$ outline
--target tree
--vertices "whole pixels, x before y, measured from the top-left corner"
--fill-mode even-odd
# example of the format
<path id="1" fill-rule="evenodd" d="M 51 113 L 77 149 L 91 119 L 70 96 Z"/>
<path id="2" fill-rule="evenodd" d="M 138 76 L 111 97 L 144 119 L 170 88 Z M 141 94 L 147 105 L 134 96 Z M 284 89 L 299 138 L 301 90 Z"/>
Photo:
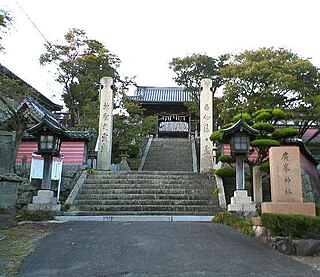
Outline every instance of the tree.
<path id="1" fill-rule="evenodd" d="M 2 42 L 2 37 L 1 35 L 7 32 L 10 26 L 10 22 L 13 20 L 9 13 L 9 12 L 6 11 L 2 9 L 0 9 L 0 51 L 3 51 L 4 47 L 2 45 L 1 40 Z"/>
<path id="2" fill-rule="evenodd" d="M 315 119 L 320 120 L 320 115 L 318 105 L 315 99 L 318 95 L 319 89 L 319 70 L 308 60 L 302 58 L 286 49 L 261 48 L 255 51 L 245 51 L 237 55 L 230 55 L 229 64 L 220 70 L 221 76 L 227 79 L 224 89 L 224 94 L 219 104 L 220 115 L 223 122 L 227 122 L 230 117 L 242 111 L 253 113 L 260 109 L 268 107 L 276 107 L 288 110 L 292 117 L 297 119 L 297 123 L 300 127 L 300 131 L 299 136 L 301 137 L 310 124 Z"/>
<path id="3" fill-rule="evenodd" d="M 210 78 L 213 82 L 213 86 L 212 90 L 214 95 L 217 91 L 217 89 L 223 85 L 224 81 L 220 74 L 220 69 L 226 65 L 227 56 L 223 55 L 217 58 L 213 58 L 207 55 L 197 54 L 192 55 L 181 58 L 173 58 L 169 64 L 169 68 L 175 72 L 176 76 L 174 79 L 177 84 L 184 87 L 186 91 L 189 91 L 192 95 L 193 102 L 186 103 L 187 109 L 199 119 L 200 114 L 199 107 L 199 101 L 201 86 L 201 80 L 205 78 Z"/>
<path id="4" fill-rule="evenodd" d="M 34 89 L 19 79 L 8 70 L 0 64 L 0 130 L 9 131 L 15 131 L 15 140 L 13 146 L 12 145 L 13 159 L 7 163 L 10 163 L 14 173 L 15 169 L 15 162 L 21 140 L 28 126 L 28 118 L 19 108 L 25 99 L 30 95 L 34 95 L 36 92 Z"/>
<path id="5" fill-rule="evenodd" d="M 245 119 L 249 125 L 258 130 L 259 132 L 258 136 L 250 142 L 251 148 L 250 153 L 246 158 L 245 162 L 249 167 L 250 180 L 252 180 L 252 170 L 254 166 L 258 166 L 263 170 L 268 169 L 268 154 L 270 147 L 285 144 L 290 140 L 298 135 L 298 130 L 291 127 L 285 127 L 280 129 L 276 129 L 277 124 L 286 120 L 288 115 L 280 108 L 273 109 L 262 109 L 257 111 L 253 114 L 245 113 L 234 116 L 231 122 L 222 128 L 222 129 L 211 134 L 210 138 L 213 142 L 218 143 L 222 147 L 223 144 L 229 144 L 229 141 L 222 141 L 222 135 L 225 129 L 231 126 L 241 118 Z M 227 163 L 233 167 L 234 157 L 223 155 L 219 157 L 220 162 Z M 222 175 L 225 173 L 234 173 L 234 171 L 223 169 L 221 171 Z M 219 176 L 219 171 L 217 173 Z"/>
<path id="6" fill-rule="evenodd" d="M 63 85 L 63 92 L 62 97 L 70 113 L 70 126 L 73 127 L 83 128 L 91 126 L 93 121 L 97 118 L 98 105 L 98 85 L 101 78 L 105 76 L 113 77 L 116 81 L 120 80 L 117 70 L 120 64 L 120 59 L 104 47 L 103 44 L 95 40 L 87 38 L 85 31 L 73 28 L 69 30 L 65 36 L 65 44 L 61 45 L 56 45 L 46 44 L 46 53 L 42 54 L 39 61 L 43 65 L 54 64 L 56 67 L 56 80 Z"/>
<path id="7" fill-rule="evenodd" d="M 127 98 L 124 98 L 123 103 L 122 112 L 114 116 L 113 131 L 113 151 L 116 156 L 120 154 L 119 148 L 122 146 L 127 146 L 133 143 L 135 144 L 139 144 L 143 138 L 157 131 L 157 120 L 155 116 L 150 116 L 144 117 L 143 112 L 144 110 L 138 103 Z"/>

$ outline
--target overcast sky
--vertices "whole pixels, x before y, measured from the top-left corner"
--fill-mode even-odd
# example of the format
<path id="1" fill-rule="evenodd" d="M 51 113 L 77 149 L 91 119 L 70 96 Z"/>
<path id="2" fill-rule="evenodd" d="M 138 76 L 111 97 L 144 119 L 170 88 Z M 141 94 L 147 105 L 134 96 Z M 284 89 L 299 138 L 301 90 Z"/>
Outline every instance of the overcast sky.
<path id="1" fill-rule="evenodd" d="M 53 44 L 62 42 L 64 34 L 71 28 L 79 28 L 85 30 L 89 38 L 95 39 L 103 43 L 105 47 L 121 58 L 120 74 L 130 76 L 136 75 L 137 85 L 162 86 L 174 86 L 173 73 L 167 66 L 173 57 L 182 57 L 194 53 L 206 54 L 215 57 L 227 52 L 236 53 L 249 49 L 257 49 L 261 47 L 283 47 L 289 49 L 303 57 L 310 58 L 313 64 L 320 67 L 320 40 L 319 36 L 320 24 L 320 0 L 314 0 L 151 0 L 53 0 L 1 0 L 0 8 L 8 10 L 15 19 L 10 33 L 3 37 L 6 54 L 0 54 L 1 63 L 55 102 L 59 103 L 61 87 L 55 83 L 53 73 L 45 67 L 39 65 L 39 57 L 44 51 L 44 40 L 25 14 L 26 13 L 45 37 Z"/>

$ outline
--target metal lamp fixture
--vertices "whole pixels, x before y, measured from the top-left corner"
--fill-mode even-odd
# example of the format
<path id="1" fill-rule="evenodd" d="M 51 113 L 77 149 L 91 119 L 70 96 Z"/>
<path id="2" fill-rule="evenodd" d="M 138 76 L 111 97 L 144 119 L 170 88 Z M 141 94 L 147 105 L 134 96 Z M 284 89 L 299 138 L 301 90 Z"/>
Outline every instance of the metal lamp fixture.
<path id="1" fill-rule="evenodd" d="M 38 153 L 41 154 L 52 153 L 53 156 L 58 156 L 60 152 L 61 142 L 61 141 L 60 137 L 54 134 L 41 134 L 38 138 Z"/>
<path id="2" fill-rule="evenodd" d="M 239 133 L 235 133 L 233 137 L 231 137 L 231 151 L 232 155 L 243 155 L 247 154 L 249 150 L 250 140 L 250 136 L 245 132 L 237 132 Z"/>

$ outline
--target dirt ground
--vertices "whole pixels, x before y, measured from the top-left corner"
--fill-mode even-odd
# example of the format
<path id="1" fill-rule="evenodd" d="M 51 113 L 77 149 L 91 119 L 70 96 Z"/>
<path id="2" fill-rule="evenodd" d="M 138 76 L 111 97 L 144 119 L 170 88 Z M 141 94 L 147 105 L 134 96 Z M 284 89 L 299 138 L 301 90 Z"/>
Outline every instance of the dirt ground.
<path id="1" fill-rule="evenodd" d="M 12 277 L 17 275 L 20 266 L 24 258 L 33 251 L 37 246 L 38 241 L 53 231 L 59 224 L 54 224 L 49 222 L 33 223 L 22 223 L 18 224 L 14 219 L 13 215 L 4 214 L 0 214 L 0 276 Z"/>
<path id="2" fill-rule="evenodd" d="M 306 264 L 311 266 L 319 271 L 320 271 L 320 256 L 289 256 L 292 258 L 298 261 Z"/>

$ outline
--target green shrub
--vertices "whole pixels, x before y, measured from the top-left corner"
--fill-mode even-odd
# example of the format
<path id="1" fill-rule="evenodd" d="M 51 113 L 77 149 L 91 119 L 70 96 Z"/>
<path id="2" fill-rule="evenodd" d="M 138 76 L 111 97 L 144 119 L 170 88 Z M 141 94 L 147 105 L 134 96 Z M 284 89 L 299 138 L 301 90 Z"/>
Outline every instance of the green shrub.
<path id="1" fill-rule="evenodd" d="M 248 235 L 253 236 L 253 232 L 252 223 L 251 221 L 235 215 L 229 212 L 222 212 L 224 213 L 220 213 L 213 218 L 212 222 L 215 223 L 227 225 L 234 228 L 238 229 L 241 233 Z"/>
<path id="2" fill-rule="evenodd" d="M 234 123 L 229 123 L 224 125 L 220 128 L 223 130 L 228 128 L 234 125 Z"/>
<path id="3" fill-rule="evenodd" d="M 232 122 L 236 122 L 242 118 L 243 119 L 247 122 L 250 122 L 252 119 L 251 115 L 247 113 L 240 113 L 242 114 L 238 114 L 234 116 L 232 120 L 234 121 Z"/>
<path id="4" fill-rule="evenodd" d="M 299 131 L 293 128 L 289 127 L 288 128 L 278 129 L 273 132 L 272 135 L 273 138 L 279 140 L 290 138 L 294 137 L 294 136 L 298 135 Z"/>
<path id="5" fill-rule="evenodd" d="M 139 156 L 139 150 L 140 152 L 139 146 L 136 144 L 131 144 L 129 147 L 128 154 L 130 158 L 137 158 L 138 154 Z"/>
<path id="6" fill-rule="evenodd" d="M 250 145 L 253 147 L 265 147 L 280 146 L 280 142 L 276 140 L 268 139 L 257 139 L 252 141 L 251 141 Z"/>
<path id="7" fill-rule="evenodd" d="M 218 176 L 222 178 L 225 177 L 234 177 L 236 173 L 234 168 L 233 168 L 229 166 L 224 166 L 226 167 L 221 167 L 221 168 L 216 170 L 215 173 Z"/>
<path id="8" fill-rule="evenodd" d="M 50 211 L 34 211 L 20 210 L 16 216 L 16 220 L 19 221 L 40 221 L 53 220 L 55 215 L 54 212 Z"/>
<path id="9" fill-rule="evenodd" d="M 212 133 L 209 138 L 210 138 L 210 140 L 214 142 L 217 142 L 221 141 L 222 137 L 222 132 L 220 131 L 216 131 Z"/>
<path id="10" fill-rule="evenodd" d="M 268 160 L 267 162 L 265 162 L 259 165 L 259 168 L 261 172 L 269 172 L 270 170 L 270 164 Z"/>
<path id="11" fill-rule="evenodd" d="M 69 210 L 71 208 L 70 204 L 64 204 L 61 206 L 61 210 L 65 212 Z"/>
<path id="12" fill-rule="evenodd" d="M 222 155 L 219 157 L 219 161 L 223 163 L 230 163 L 228 164 L 234 163 L 236 159 L 234 158 L 236 157 L 226 155 Z"/>
<path id="13" fill-rule="evenodd" d="M 292 238 L 309 239 L 315 239 L 320 240 L 320 217 L 307 216 L 301 215 L 295 215 L 273 214 L 262 214 L 261 219 L 264 226 L 271 231 L 272 235 L 277 236 L 283 236 Z"/>
<path id="14" fill-rule="evenodd" d="M 256 117 L 260 115 L 261 114 L 269 113 L 270 115 L 272 113 L 272 109 L 261 109 L 259 110 L 254 113 L 254 117 Z"/>
<path id="15" fill-rule="evenodd" d="M 94 174 L 96 171 L 96 169 L 89 167 L 91 168 L 87 168 L 87 172 L 90 174 Z"/>
<path id="16" fill-rule="evenodd" d="M 271 120 L 273 116 L 272 114 L 272 110 L 268 109 L 263 109 L 258 111 L 257 111 L 254 116 L 255 116 L 255 121 L 267 121 Z"/>
<path id="17" fill-rule="evenodd" d="M 265 122 L 258 122 L 254 124 L 253 125 L 252 127 L 260 131 L 268 132 L 269 133 L 274 131 L 275 129 L 275 128 L 271 123 Z"/>
<path id="18" fill-rule="evenodd" d="M 283 110 L 279 108 L 276 108 L 272 110 L 272 113 L 275 119 L 279 120 L 284 119 L 286 118 L 286 114 Z"/>

